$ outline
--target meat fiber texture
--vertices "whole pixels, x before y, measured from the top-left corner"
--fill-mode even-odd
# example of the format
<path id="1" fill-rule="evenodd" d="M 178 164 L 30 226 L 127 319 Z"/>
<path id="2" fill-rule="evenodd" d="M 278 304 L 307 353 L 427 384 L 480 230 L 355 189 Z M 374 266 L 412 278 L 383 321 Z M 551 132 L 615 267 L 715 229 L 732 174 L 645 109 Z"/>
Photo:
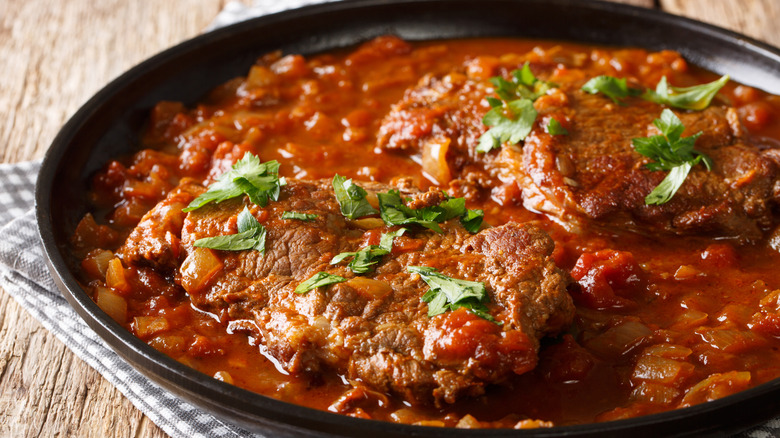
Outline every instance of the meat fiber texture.
<path id="1" fill-rule="evenodd" d="M 415 226 L 396 241 L 393 251 L 377 264 L 374 272 L 356 276 L 344 264 L 330 265 L 333 256 L 375 243 L 381 233 L 399 228 L 384 226 L 380 219 L 347 220 L 341 213 L 329 181 L 311 182 L 291 180 L 282 190 L 281 199 L 261 208 L 242 198 L 209 205 L 186 214 L 180 208 L 205 189 L 187 180 L 146 215 L 120 251 L 126 263 L 150 265 L 161 271 L 175 271 L 197 249 L 192 246 L 195 239 L 236 233 L 236 217 L 246 205 L 267 230 L 265 255 L 257 251 L 212 251 L 223 265 L 204 285 L 187 290 L 194 306 L 217 315 L 235 330 L 244 330 L 260 341 L 261 347 L 289 372 L 314 376 L 323 372 L 338 372 L 356 384 L 396 394 L 413 403 L 451 403 L 463 396 L 481 395 L 488 384 L 497 383 L 535 368 L 540 337 L 560 332 L 571 324 L 575 308 L 566 290 L 571 278 L 556 266 L 551 256 L 555 244 L 545 232 L 535 226 L 512 223 L 471 234 L 456 219 L 443 224 L 441 234 Z M 427 304 L 420 299 L 429 288 L 418 275 L 407 272 L 407 266 L 429 266 L 450 277 L 485 283 L 489 298 L 488 309 L 499 325 L 462 309 L 429 318 Z M 294 294 L 295 287 L 321 270 L 344 277 L 349 280 L 302 294 Z M 442 201 L 441 192 L 431 191 L 414 195 L 409 205 L 419 209 Z M 319 215 L 314 221 L 280 219 L 285 210 Z M 391 187 L 370 183 L 359 183 L 369 191 L 369 199 Z M 182 269 L 176 280 L 188 288 L 188 272 Z M 159 254 L 174 255 L 157 260 Z"/>
<path id="2" fill-rule="evenodd" d="M 588 79 L 601 74 L 614 74 L 608 57 L 596 52 L 587 56 L 561 54 L 552 51 L 502 57 L 490 74 L 509 76 L 509 72 L 527 61 L 539 77 L 555 82 L 558 86 L 534 102 L 538 115 L 533 129 L 524 142 L 482 154 L 475 151 L 480 136 L 489 129 L 482 124 L 482 118 L 489 108 L 484 98 L 494 94 L 484 70 L 469 67 L 440 77 L 426 76 L 397 103 L 383 121 L 378 139 L 379 148 L 423 156 L 440 151 L 430 145 L 447 144 L 446 158 L 433 162 L 447 169 L 426 169 L 429 174 L 449 176 L 452 180 L 438 180 L 440 184 L 489 190 L 498 182 L 517 183 L 522 192 L 524 206 L 530 210 L 544 213 L 574 232 L 588 226 L 628 229 L 644 233 L 704 234 L 747 241 L 758 240 L 772 224 L 772 210 L 780 198 L 777 150 L 760 147 L 751 143 L 733 108 L 715 102 L 705 111 L 674 110 L 686 128 L 683 137 L 703 132 L 694 147 L 711 157 L 715 166 L 709 173 L 703 165 L 695 166 L 673 199 L 664 205 L 645 205 L 645 197 L 665 178 L 666 172 L 648 170 L 643 166 L 651 160 L 633 150 L 631 139 L 659 134 L 653 123 L 665 107 L 636 97 L 628 98 L 622 106 L 601 95 L 591 95 L 579 89 Z M 550 135 L 544 130 L 552 117 L 568 128 L 568 135 Z M 630 68 L 654 71 L 652 85 L 659 79 L 662 68 L 644 65 Z M 677 55 L 666 64 L 677 65 L 685 62 Z"/>

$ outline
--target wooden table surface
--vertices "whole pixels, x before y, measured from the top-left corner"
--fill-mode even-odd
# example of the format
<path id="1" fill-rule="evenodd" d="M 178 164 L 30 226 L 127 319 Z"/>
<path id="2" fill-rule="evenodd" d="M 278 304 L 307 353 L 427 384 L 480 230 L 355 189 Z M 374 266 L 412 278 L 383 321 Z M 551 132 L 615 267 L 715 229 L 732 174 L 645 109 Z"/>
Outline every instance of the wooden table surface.
<path id="1" fill-rule="evenodd" d="M 89 97 L 110 80 L 145 58 L 201 32 L 224 6 L 227 0 L 100 0 L 0 0 L 0 162 L 17 162 L 41 157 L 61 126 Z M 166 437 L 164 433 L 98 374 L 79 359 L 17 304 L 6 292 L 0 290 L 0 437 L 77 436 L 102 437 Z M 780 0 L 620 0 L 646 7 L 653 7 L 719 25 L 780 46 Z"/>

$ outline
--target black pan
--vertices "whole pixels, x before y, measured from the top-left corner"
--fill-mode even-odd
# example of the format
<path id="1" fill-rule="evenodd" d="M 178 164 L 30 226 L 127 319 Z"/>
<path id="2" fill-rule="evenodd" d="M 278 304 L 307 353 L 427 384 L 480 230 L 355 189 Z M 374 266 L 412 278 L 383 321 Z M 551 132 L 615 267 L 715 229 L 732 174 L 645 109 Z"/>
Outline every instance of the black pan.
<path id="1" fill-rule="evenodd" d="M 621 421 L 529 431 L 444 429 L 402 425 L 345 417 L 281 402 L 224 383 L 187 367 L 152 349 L 113 321 L 82 291 L 72 272 L 76 262 L 69 258 L 65 243 L 88 206 L 85 197 L 90 176 L 111 158 L 133 151 L 150 108 L 160 100 L 198 101 L 208 90 L 230 78 L 245 74 L 258 56 L 271 50 L 307 54 L 353 45 L 379 35 L 395 34 L 410 40 L 484 36 L 512 36 L 553 39 L 602 44 L 638 46 L 654 50 L 671 49 L 681 52 L 690 62 L 720 74 L 729 73 L 734 80 L 780 95 L 780 50 L 729 31 L 660 12 L 618 4 L 572 0 L 366 0 L 323 4 L 254 19 L 194 38 L 141 63 L 106 86 L 90 100 L 65 124 L 46 155 L 35 192 L 38 224 L 53 275 L 64 295 L 92 329 L 133 366 L 177 395 L 238 425 L 274 436 L 437 437 L 477 437 L 626 436 L 726 435 L 780 414 L 780 379 L 726 398 L 685 409 Z"/>

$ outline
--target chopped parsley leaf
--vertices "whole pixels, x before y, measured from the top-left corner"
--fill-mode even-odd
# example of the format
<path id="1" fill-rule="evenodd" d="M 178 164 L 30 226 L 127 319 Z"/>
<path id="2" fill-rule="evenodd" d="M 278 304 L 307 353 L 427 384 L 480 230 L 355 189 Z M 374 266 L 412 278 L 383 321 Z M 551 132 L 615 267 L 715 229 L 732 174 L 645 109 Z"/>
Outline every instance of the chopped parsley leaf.
<path id="1" fill-rule="evenodd" d="M 718 92 L 730 79 L 729 75 L 725 75 L 717 80 L 709 83 L 688 87 L 677 87 L 669 86 L 665 76 L 660 80 L 656 87 L 655 91 L 647 90 L 642 96 L 643 99 L 681 109 L 702 110 L 707 107 Z"/>
<path id="2" fill-rule="evenodd" d="M 655 119 L 653 123 L 663 134 L 644 138 L 632 138 L 632 144 L 637 152 L 656 161 L 644 165 L 648 170 L 655 171 L 665 170 L 669 172 L 665 178 L 645 199 L 645 203 L 649 205 L 660 205 L 670 201 L 683 183 L 692 167 L 701 163 L 710 171 L 713 163 L 709 157 L 693 148 L 696 140 L 700 136 L 701 132 L 689 137 L 681 137 L 684 127 L 679 118 L 669 109 L 664 109 L 659 119 Z"/>
<path id="3" fill-rule="evenodd" d="M 193 245 L 199 247 L 221 250 L 239 251 L 253 249 L 264 253 L 265 245 L 266 230 L 254 217 L 245 206 L 237 219 L 237 234 L 203 238 L 196 240 Z"/>
<path id="4" fill-rule="evenodd" d="M 290 211 L 286 211 L 282 213 L 281 219 L 292 220 L 311 221 L 319 217 L 317 214 L 310 214 Z"/>
<path id="5" fill-rule="evenodd" d="M 247 152 L 244 157 L 233 165 L 232 169 L 222 174 L 217 181 L 210 185 L 207 191 L 196 198 L 182 211 L 187 212 L 195 210 L 213 202 L 220 202 L 246 194 L 254 204 L 262 207 L 266 205 L 269 200 L 278 200 L 281 187 L 286 184 L 285 179 L 278 176 L 279 163 L 275 161 L 261 162 L 257 156 Z"/>
<path id="6" fill-rule="evenodd" d="M 383 233 L 380 238 L 379 247 L 389 252 L 388 253 L 392 251 L 394 239 L 404 234 L 407 230 L 404 228 L 400 228 L 400 229 L 386 233 Z"/>
<path id="7" fill-rule="evenodd" d="M 305 281 L 299 284 L 293 292 L 299 294 L 304 294 L 316 288 L 338 283 L 346 281 L 347 279 L 340 276 L 321 271 Z"/>
<path id="8" fill-rule="evenodd" d="M 379 212 L 371 206 L 366 199 L 367 192 L 361 187 L 353 183 L 352 180 L 339 175 L 335 175 L 332 182 L 336 198 L 340 206 L 341 211 L 344 216 L 350 219 L 356 219 L 365 216 L 376 214 Z"/>
<path id="9" fill-rule="evenodd" d="M 483 124 L 491 128 L 481 136 L 476 151 L 482 153 L 486 153 L 493 149 L 500 148 L 501 144 L 507 142 L 514 145 L 525 139 L 532 130 L 537 114 L 532 101 L 528 99 L 519 99 L 508 102 L 504 105 L 492 107 L 485 115 L 482 120 Z"/>
<path id="10" fill-rule="evenodd" d="M 637 96 L 642 94 L 642 90 L 628 86 L 625 78 L 616 78 L 611 76 L 601 75 L 593 78 L 583 85 L 581 89 L 591 94 L 601 93 L 612 99 L 615 104 L 624 105 L 621 99 L 631 96 Z"/>
<path id="11" fill-rule="evenodd" d="M 530 71 L 530 66 L 527 61 L 522 68 L 511 72 L 511 82 L 499 76 L 489 78 L 499 99 L 491 96 L 486 98 L 491 108 L 482 119 L 484 125 L 491 128 L 480 137 L 476 152 L 485 153 L 498 148 L 504 143 L 516 144 L 525 139 L 532 129 L 538 113 L 533 106 L 533 102 L 557 85 L 550 82 L 540 80 Z"/>
<path id="12" fill-rule="evenodd" d="M 500 325 L 502 323 L 497 321 L 490 315 L 486 304 L 488 297 L 483 283 L 451 278 L 440 273 L 434 268 L 422 266 L 407 266 L 408 272 L 418 274 L 431 289 L 422 297 L 422 301 L 428 303 L 428 316 L 431 317 L 460 308 L 465 308 L 480 317 Z"/>
<path id="13" fill-rule="evenodd" d="M 583 85 L 582 90 L 593 94 L 601 93 L 609 97 L 616 103 L 623 105 L 624 103 L 620 100 L 629 96 L 639 96 L 645 100 L 676 108 L 694 110 L 703 110 L 709 105 L 716 94 L 730 79 L 727 74 L 717 80 L 706 84 L 702 84 L 689 87 L 677 87 L 669 86 L 665 76 L 659 81 L 654 91 L 628 87 L 625 79 L 621 79 L 609 76 L 599 76 L 593 78 Z"/>
<path id="14" fill-rule="evenodd" d="M 561 125 L 555 118 L 550 118 L 547 127 L 547 132 L 551 135 L 567 135 L 569 134 L 568 130 Z"/>
<path id="15" fill-rule="evenodd" d="M 484 214 L 481 210 L 470 210 L 466 208 L 465 198 L 447 198 L 438 205 L 430 206 L 419 209 L 412 209 L 406 206 L 398 190 L 390 190 L 389 192 L 378 194 L 381 217 L 387 225 L 405 225 L 416 224 L 440 233 L 444 233 L 438 224 L 456 218 L 461 218 L 461 222 L 466 229 L 471 232 L 476 232 L 481 225 Z"/>
<path id="16" fill-rule="evenodd" d="M 356 274 L 362 274 L 373 270 L 373 265 L 377 264 L 383 256 L 391 252 L 394 238 L 403 234 L 407 229 L 401 229 L 393 232 L 385 233 L 381 236 L 379 245 L 370 245 L 356 252 L 344 252 L 337 255 L 329 262 L 334 265 L 339 263 L 349 257 L 353 257 L 353 260 L 347 266 Z"/>

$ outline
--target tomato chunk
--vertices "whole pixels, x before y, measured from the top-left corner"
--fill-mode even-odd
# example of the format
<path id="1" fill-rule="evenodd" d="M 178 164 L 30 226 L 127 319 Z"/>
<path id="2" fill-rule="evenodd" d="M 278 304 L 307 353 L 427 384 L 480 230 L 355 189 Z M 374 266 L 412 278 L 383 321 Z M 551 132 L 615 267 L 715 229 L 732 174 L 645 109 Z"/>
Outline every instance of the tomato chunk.
<path id="1" fill-rule="evenodd" d="M 637 304 L 630 298 L 639 293 L 643 288 L 643 272 L 630 252 L 610 250 L 603 250 L 593 253 L 585 253 L 580 256 L 571 272 L 572 276 L 580 286 L 579 290 L 573 291 L 572 295 L 577 303 L 593 309 L 624 308 L 633 307 Z"/>

